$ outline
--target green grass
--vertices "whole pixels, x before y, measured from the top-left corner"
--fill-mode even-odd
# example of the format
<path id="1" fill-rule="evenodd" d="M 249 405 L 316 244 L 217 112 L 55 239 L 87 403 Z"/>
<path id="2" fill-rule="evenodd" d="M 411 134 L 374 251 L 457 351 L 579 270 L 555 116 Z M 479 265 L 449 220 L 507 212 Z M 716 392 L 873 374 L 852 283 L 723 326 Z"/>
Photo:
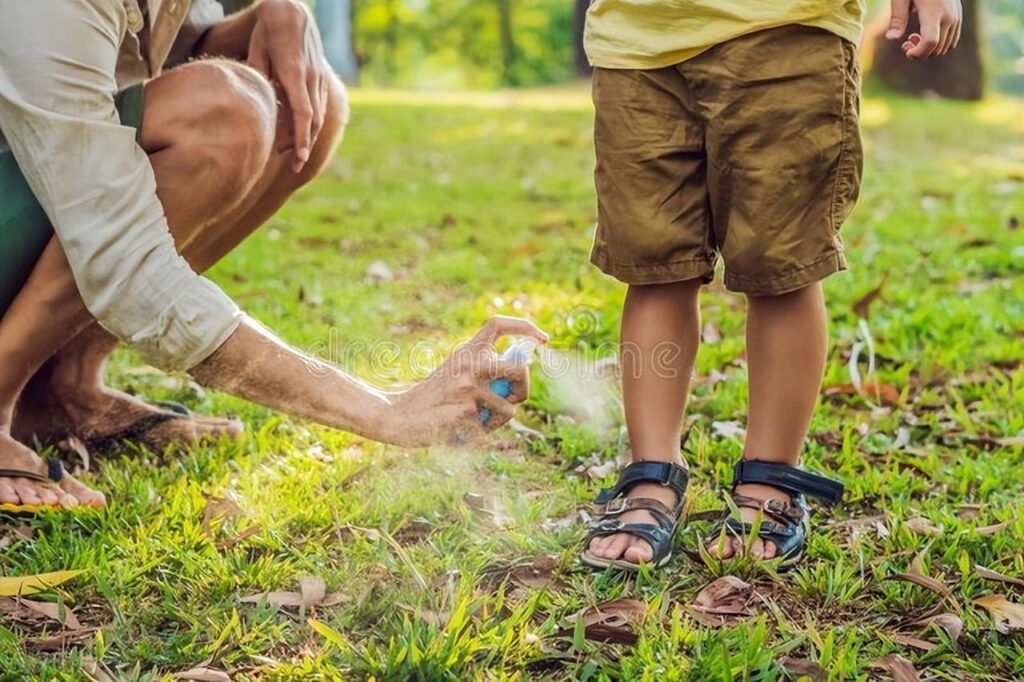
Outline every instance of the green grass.
<path id="1" fill-rule="evenodd" d="M 619 413 L 602 429 L 573 412 L 543 378 L 521 419 L 546 435 L 530 447 L 505 430 L 482 452 L 402 451 L 285 418 L 221 395 L 207 394 L 186 379 L 138 371 L 128 353 L 116 360 L 112 380 L 149 396 L 181 399 L 195 409 L 238 412 L 251 424 L 245 443 L 197 449 L 172 459 L 147 455 L 102 463 L 88 478 L 114 501 L 106 512 L 0 521 L 0 575 L 87 567 L 89 573 L 42 597 L 71 606 L 91 632 L 54 641 L 57 625 L 0 614 L 0 680 L 83 679 L 85 659 L 99 660 L 121 680 L 158 680 L 206 661 L 238 679 L 782 679 L 784 656 L 817 661 L 829 679 L 874 679 L 882 673 L 868 666 L 889 652 L 900 652 L 932 680 L 1024 678 L 1024 638 L 996 633 L 990 614 L 971 602 L 993 591 L 1022 602 L 1021 588 L 980 579 L 974 564 L 1016 576 L 1024 574 L 1022 446 L 1000 447 L 991 438 L 1024 436 L 1024 230 L 1007 226 L 1024 215 L 1021 109 L 1002 99 L 976 105 L 891 99 L 865 101 L 866 174 L 861 205 L 844 229 L 852 269 L 828 281 L 833 343 L 826 384 L 848 383 L 848 359 L 864 330 L 874 339 L 878 380 L 899 390 L 899 405 L 879 409 L 861 397 L 830 396 L 815 417 L 804 463 L 845 480 L 847 501 L 833 516 L 818 514 L 808 562 L 785 578 L 745 566 L 736 569 L 763 597 L 751 618 L 725 629 L 701 625 L 685 608 L 704 585 L 729 570 L 690 559 L 681 551 L 666 571 L 631 578 L 583 571 L 575 558 L 582 533 L 576 512 L 601 485 L 577 471 L 620 454 Z M 616 337 L 623 288 L 586 264 L 594 216 L 590 111 L 585 91 L 571 89 L 527 93 L 450 96 L 356 92 L 353 124 L 330 170 L 212 273 L 241 305 L 289 340 L 384 383 L 423 371 L 402 353 L 429 343 L 448 348 L 493 313 L 529 315 L 553 333 L 556 345 L 591 358 L 608 354 Z M 703 299 L 705 318 L 720 328 L 722 340 L 701 349 L 699 376 L 719 372 L 717 384 L 698 379 L 690 407 L 693 511 L 714 509 L 741 444 L 716 435 L 712 423 L 744 419 L 743 300 L 712 286 Z M 590 641 L 568 618 L 584 607 L 621 596 L 643 599 L 649 613 L 633 646 Z M 317 575 L 347 599 L 337 606 L 299 611 L 239 602 L 239 597 L 271 590 L 294 590 L 301 575 Z M 539 589 L 507 579 L 510 568 L 545 555 L 557 557 L 557 580 Z M 962 616 L 965 632 L 955 644 L 935 626 L 921 634 L 913 622 L 936 609 Z M 212 539 L 201 530 L 208 495 L 234 498 L 244 515 L 214 522 Z M 916 584 L 884 579 L 908 571 L 915 556 L 928 574 L 950 586 L 949 601 Z M 851 304 L 888 277 L 863 331 Z M 896 633 L 915 634 L 938 645 L 926 653 L 897 642 Z M 364 273 L 380 259 L 397 277 L 375 284 Z M 464 499 L 476 492 L 500 514 L 475 513 Z M 693 524 L 677 541 L 692 550 L 700 524 Z M 925 519 L 942 533 L 922 534 L 915 519 Z M 11 531 L 27 522 L 30 541 Z M 1004 522 L 991 536 L 975 529 Z M 876 515 L 879 523 L 844 523 Z"/>

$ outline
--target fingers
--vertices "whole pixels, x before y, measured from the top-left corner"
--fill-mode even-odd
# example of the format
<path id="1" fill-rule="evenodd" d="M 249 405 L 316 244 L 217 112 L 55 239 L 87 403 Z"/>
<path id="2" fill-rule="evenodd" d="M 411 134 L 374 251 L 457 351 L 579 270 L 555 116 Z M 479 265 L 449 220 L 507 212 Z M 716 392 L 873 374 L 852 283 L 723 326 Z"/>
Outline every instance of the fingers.
<path id="1" fill-rule="evenodd" d="M 495 316 L 490 319 L 471 340 L 470 345 L 491 347 L 498 339 L 507 336 L 522 336 L 534 339 L 541 343 L 546 343 L 549 337 L 532 322 L 526 319 L 503 316 Z"/>
<path id="2" fill-rule="evenodd" d="M 909 20 L 910 8 L 910 0 L 892 0 L 891 7 L 891 18 L 889 27 L 886 32 L 885 37 L 890 40 L 895 40 L 900 38 L 905 34 Z"/>
<path id="3" fill-rule="evenodd" d="M 525 401 L 529 395 L 529 371 L 527 366 L 522 363 L 494 358 L 484 369 L 482 377 L 487 380 L 500 379 L 506 380 L 510 384 L 511 391 L 507 396 L 503 396 L 506 401 L 515 404 Z"/>
<path id="4" fill-rule="evenodd" d="M 300 172 L 309 159 L 311 147 L 313 119 L 313 107 L 306 81 L 306 72 L 303 66 L 291 66 L 286 72 L 278 74 L 281 84 L 286 96 L 288 107 L 292 117 L 291 121 L 294 141 L 295 155 L 292 165 L 292 170 L 296 173 Z"/>
<path id="5" fill-rule="evenodd" d="M 494 393 L 488 389 L 481 389 L 476 396 L 478 410 L 485 407 L 489 412 L 489 417 L 484 424 L 488 431 L 495 429 L 506 423 L 515 416 L 515 407 L 508 401 Z"/>

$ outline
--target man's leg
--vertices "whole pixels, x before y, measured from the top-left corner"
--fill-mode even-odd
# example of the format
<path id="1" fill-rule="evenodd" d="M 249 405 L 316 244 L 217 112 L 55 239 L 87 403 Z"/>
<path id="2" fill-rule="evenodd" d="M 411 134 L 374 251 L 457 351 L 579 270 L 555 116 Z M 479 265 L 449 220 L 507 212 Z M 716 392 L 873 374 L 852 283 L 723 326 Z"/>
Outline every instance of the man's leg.
<path id="1" fill-rule="evenodd" d="M 631 444 L 633 461 L 666 461 L 682 464 L 680 453 L 680 430 L 688 395 L 689 383 L 700 341 L 699 280 L 690 280 L 678 283 L 634 286 L 629 288 L 623 313 L 621 363 L 626 421 Z M 654 554 L 646 541 L 627 532 L 593 539 L 590 546 L 591 554 L 604 559 L 622 559 L 635 563 L 650 561 Z M 679 502 L 670 488 L 657 484 L 639 484 L 628 491 L 627 498 L 653 498 L 672 508 Z M 647 511 L 637 510 L 621 514 L 623 523 L 656 523 L 656 519 Z"/>
<path id="2" fill-rule="evenodd" d="M 188 64 L 151 82 L 143 134 L 172 233 L 184 255 L 199 269 L 207 268 L 281 205 L 289 193 L 309 179 L 327 161 L 342 125 L 342 113 L 329 115 L 329 123 L 307 171 L 297 175 L 288 172 L 282 154 L 274 153 L 274 91 L 256 72 L 234 63 L 210 61 Z M 16 300 L 0 323 L 0 406 L 0 467 L 45 473 L 45 462 L 10 437 L 14 406 L 25 384 L 44 363 L 90 324 L 59 243 L 53 239 Z M 73 504 L 67 497 L 56 499 L 44 488 L 24 479 L 11 479 L 0 483 L 0 502 L 35 502 Z M 67 476 L 60 486 L 80 503 L 103 503 L 100 496 Z M 135 404 L 119 411 L 108 405 L 103 414 L 112 430 L 135 419 Z M 86 365 L 80 376 L 94 378 L 102 366 L 87 350 L 80 353 Z M 88 386 L 72 382 L 65 390 L 71 394 L 95 389 L 95 382 L 87 381 Z M 331 95 L 339 112 L 344 103 L 343 89 L 335 82 Z M 45 402 L 34 398 L 24 402 L 25 406 Z M 83 337 L 84 346 L 96 342 Z M 87 406 L 90 400 L 75 401 Z M 63 400 L 63 394 L 50 397 Z"/>
<path id="3" fill-rule="evenodd" d="M 793 466 L 797 464 L 818 399 L 827 356 L 827 315 L 820 282 L 797 291 L 779 296 L 748 296 L 747 355 L 749 379 L 749 413 L 744 458 L 778 462 Z M 772 487 L 756 484 L 744 484 L 736 487 L 737 494 L 757 499 L 790 500 L 789 494 Z M 742 543 L 737 537 L 726 543 L 711 542 L 711 551 L 729 558 L 742 549 Z M 750 549 L 753 557 L 773 558 L 776 553 L 776 546 L 757 538 Z M 756 510 L 740 508 L 743 520 L 752 523 L 759 514 Z"/>

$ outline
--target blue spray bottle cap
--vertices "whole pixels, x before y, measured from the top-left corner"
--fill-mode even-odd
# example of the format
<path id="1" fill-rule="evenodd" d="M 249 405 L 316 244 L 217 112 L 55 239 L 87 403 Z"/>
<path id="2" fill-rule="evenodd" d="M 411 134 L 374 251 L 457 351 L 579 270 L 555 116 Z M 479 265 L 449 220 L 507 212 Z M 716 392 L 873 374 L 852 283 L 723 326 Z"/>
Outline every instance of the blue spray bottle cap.
<path id="1" fill-rule="evenodd" d="M 500 356 L 501 361 L 509 361 L 527 365 L 532 362 L 537 345 L 532 339 L 519 339 L 511 344 Z M 511 380 L 497 377 L 490 382 L 490 390 L 502 398 L 508 398 L 512 393 L 513 388 Z M 485 423 L 490 420 L 492 414 L 490 409 L 484 407 L 479 410 L 480 422 Z"/>

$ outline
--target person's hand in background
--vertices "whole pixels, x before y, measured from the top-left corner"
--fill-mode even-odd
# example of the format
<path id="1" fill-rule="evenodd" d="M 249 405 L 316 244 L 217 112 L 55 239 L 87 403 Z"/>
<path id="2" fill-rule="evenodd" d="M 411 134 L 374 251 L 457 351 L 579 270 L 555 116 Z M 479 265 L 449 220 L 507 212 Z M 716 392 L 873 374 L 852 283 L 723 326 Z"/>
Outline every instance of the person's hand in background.
<path id="1" fill-rule="evenodd" d="M 308 6 L 297 0 L 265 0 L 255 7 L 256 19 L 251 35 L 247 57 L 248 63 L 268 77 L 278 89 L 290 119 L 279 122 L 286 127 L 286 134 L 279 136 L 280 143 L 277 151 L 295 150 L 291 167 L 297 174 L 305 166 L 324 122 L 330 68 L 325 58 L 320 36 Z"/>
<path id="2" fill-rule="evenodd" d="M 945 55 L 959 43 L 963 14 L 960 0 L 892 0 L 890 26 L 885 35 L 887 39 L 896 40 L 904 37 L 908 28 L 911 12 L 917 12 L 921 31 L 910 34 L 902 44 L 903 53 L 909 58 L 916 59 Z"/>

